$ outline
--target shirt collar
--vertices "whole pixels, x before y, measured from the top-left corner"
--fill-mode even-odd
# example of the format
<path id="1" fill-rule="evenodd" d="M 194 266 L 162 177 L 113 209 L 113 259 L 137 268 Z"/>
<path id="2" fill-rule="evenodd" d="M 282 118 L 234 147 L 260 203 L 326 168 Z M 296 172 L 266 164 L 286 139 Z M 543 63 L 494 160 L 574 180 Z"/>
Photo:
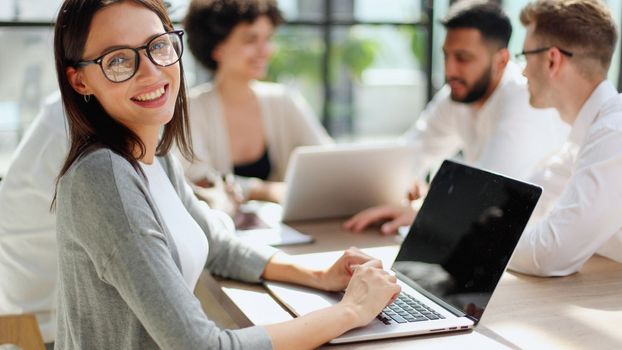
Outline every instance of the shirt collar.
<path id="1" fill-rule="evenodd" d="M 599 84 L 581 108 L 573 125 L 569 137 L 569 141 L 578 145 L 582 144 L 584 137 L 596 118 L 601 107 L 606 101 L 619 94 L 613 84 L 609 80 L 605 80 Z"/>
<path id="2" fill-rule="evenodd" d="M 501 79 L 496 87 L 492 93 L 486 101 L 478 111 L 477 113 L 480 114 L 484 111 L 489 108 L 489 106 L 494 104 L 496 99 L 502 94 L 501 91 L 505 85 L 511 82 L 526 83 L 526 79 L 522 75 L 520 67 L 512 61 L 509 61 L 505 68 Z"/>

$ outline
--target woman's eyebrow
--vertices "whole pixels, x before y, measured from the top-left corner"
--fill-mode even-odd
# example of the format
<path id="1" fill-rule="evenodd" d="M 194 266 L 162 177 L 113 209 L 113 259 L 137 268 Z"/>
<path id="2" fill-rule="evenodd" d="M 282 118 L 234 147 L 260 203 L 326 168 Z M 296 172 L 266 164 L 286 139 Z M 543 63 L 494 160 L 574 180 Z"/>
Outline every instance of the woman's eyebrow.
<path id="1" fill-rule="evenodd" d="M 133 48 L 137 46 L 123 45 L 112 45 L 100 51 L 97 57 L 100 57 L 112 51 L 119 49 Z M 154 38 L 165 33 L 166 32 L 160 32 L 162 33 L 157 33 L 150 36 L 142 43 L 144 44 L 137 47 L 139 47 L 144 45 L 150 41 Z"/>

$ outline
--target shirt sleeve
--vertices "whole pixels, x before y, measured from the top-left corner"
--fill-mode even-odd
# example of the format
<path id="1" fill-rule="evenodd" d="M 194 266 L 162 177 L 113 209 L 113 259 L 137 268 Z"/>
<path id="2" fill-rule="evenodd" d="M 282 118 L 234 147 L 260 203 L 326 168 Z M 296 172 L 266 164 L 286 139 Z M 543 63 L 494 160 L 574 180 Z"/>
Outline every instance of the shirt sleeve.
<path id="1" fill-rule="evenodd" d="M 56 179 L 67 156 L 68 146 L 68 137 L 65 131 L 65 120 L 60 100 L 44 107 L 26 133 L 18 147 L 0 187 L 0 232 L 18 232 L 22 235 L 29 234 L 37 234 L 53 231 L 55 227 L 55 217 L 50 211 L 50 206 L 54 192 Z"/>
<path id="2" fill-rule="evenodd" d="M 544 166 L 531 174 L 528 181 L 542 187 L 543 192 L 531 217 L 531 222 L 536 222 L 545 218 L 548 213 L 550 213 L 554 206 L 566 187 L 573 171 L 573 160 L 576 155 L 578 146 L 570 142 L 566 142 L 558 153 L 549 158 Z"/>
<path id="3" fill-rule="evenodd" d="M 448 87 L 443 87 L 428 104 L 415 123 L 402 137 L 402 140 L 414 146 L 414 153 L 413 170 L 417 177 L 423 176 L 435 163 L 439 163 L 444 159 L 454 156 L 459 150 L 461 145 L 460 137 L 457 132 L 457 126 L 454 120 L 456 111 L 454 106 L 450 100 L 450 92 Z"/>
<path id="4" fill-rule="evenodd" d="M 608 128 L 600 128 L 589 135 L 584 147 L 579 152 L 574 171 L 559 199 L 548 216 L 525 231 L 517 247 L 509 267 L 516 271 L 530 274 L 546 276 L 564 276 L 578 271 L 589 258 L 594 254 L 609 240 L 617 234 L 622 226 L 622 220 L 617 203 L 622 203 L 622 166 L 622 152 L 622 131 Z"/>
<path id="5" fill-rule="evenodd" d="M 58 269 L 57 264 L 56 231 L 56 215 L 49 210 L 54 194 L 56 178 L 67 156 L 68 138 L 65 132 L 64 117 L 60 101 L 44 106 L 22 139 L 0 184 L 0 281 L 0 314 L 36 313 L 39 318 L 39 325 L 44 341 L 48 342 L 54 340 L 56 320 L 50 311 L 56 309 L 56 295 Z"/>
<path id="6" fill-rule="evenodd" d="M 245 349 L 249 348 L 271 349 L 271 341 L 265 329 L 258 327 L 235 330 L 222 330 L 206 317 L 198 300 L 186 286 L 180 271 L 173 259 L 165 237 L 148 202 L 138 174 L 128 166 L 115 168 L 112 174 L 108 167 L 83 167 L 77 170 L 72 180 L 71 206 L 81 210 L 72 210 L 74 217 L 72 221 L 76 231 L 83 239 L 79 241 L 89 253 L 97 271 L 103 281 L 114 287 L 123 301 L 138 319 L 159 347 L 169 349 Z M 212 250 L 218 250 L 219 246 L 213 246 Z"/>

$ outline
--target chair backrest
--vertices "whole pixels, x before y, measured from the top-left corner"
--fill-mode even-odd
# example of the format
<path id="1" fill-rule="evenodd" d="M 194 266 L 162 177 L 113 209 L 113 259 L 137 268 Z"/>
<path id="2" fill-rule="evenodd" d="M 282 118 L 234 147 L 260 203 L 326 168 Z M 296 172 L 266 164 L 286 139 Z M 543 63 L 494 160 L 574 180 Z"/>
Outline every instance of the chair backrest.
<path id="1" fill-rule="evenodd" d="M 8 344 L 12 344 L 24 350 L 44 350 L 45 348 L 41 334 L 35 316 L 31 314 L 24 314 L 22 315 L 6 315 L 0 316 L 0 344 L 4 345 Z"/>

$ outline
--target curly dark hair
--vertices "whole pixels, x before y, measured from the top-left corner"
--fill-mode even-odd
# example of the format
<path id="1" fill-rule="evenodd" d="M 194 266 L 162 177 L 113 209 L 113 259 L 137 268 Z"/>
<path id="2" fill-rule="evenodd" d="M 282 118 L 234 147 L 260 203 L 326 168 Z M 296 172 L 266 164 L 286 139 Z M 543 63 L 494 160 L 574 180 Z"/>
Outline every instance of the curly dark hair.
<path id="1" fill-rule="evenodd" d="M 284 21 L 282 14 L 278 8 L 275 0 L 192 0 L 189 6 L 187 14 L 183 22 L 184 28 L 187 34 L 187 40 L 189 49 L 199 62 L 209 70 L 214 71 L 218 69 L 218 65 L 212 56 L 214 49 L 227 38 L 236 26 L 241 23 L 251 23 L 261 16 L 267 16 L 273 26 L 277 26 Z"/>

